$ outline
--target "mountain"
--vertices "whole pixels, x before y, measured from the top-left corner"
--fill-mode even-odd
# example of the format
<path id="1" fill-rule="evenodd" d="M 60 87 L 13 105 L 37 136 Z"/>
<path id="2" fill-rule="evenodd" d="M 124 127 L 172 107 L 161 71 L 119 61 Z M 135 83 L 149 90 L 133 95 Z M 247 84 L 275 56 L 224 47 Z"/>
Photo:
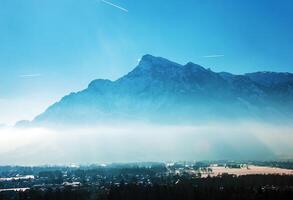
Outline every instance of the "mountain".
<path id="1" fill-rule="evenodd" d="M 242 75 L 236 75 L 225 72 L 216 73 L 199 65 L 190 62 L 185 65 L 181 65 L 163 58 L 150 55 L 144 55 L 137 66 L 131 72 L 115 81 L 100 79 L 92 81 L 86 89 L 76 93 L 72 93 L 64 97 L 58 102 L 50 106 L 46 111 L 35 118 L 31 123 L 36 124 L 60 124 L 99 123 L 116 122 L 136 120 L 148 121 L 160 123 L 190 123 L 203 120 L 234 119 L 250 118 L 265 119 L 291 119 L 293 115 L 293 74 L 289 73 L 262 72 L 250 73 Z"/>

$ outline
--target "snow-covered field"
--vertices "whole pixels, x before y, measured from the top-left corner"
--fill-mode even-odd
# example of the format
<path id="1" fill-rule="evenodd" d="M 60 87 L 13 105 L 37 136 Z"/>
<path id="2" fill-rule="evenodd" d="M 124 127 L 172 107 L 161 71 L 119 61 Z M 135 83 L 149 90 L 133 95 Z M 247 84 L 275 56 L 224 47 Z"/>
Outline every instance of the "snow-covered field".
<path id="1" fill-rule="evenodd" d="M 258 174 L 280 174 L 293 175 L 293 170 L 287 169 L 276 168 L 272 167 L 260 166 L 249 165 L 248 168 L 234 168 L 216 167 L 211 167 L 213 173 L 210 174 L 210 176 L 216 176 L 224 173 L 237 175 L 237 176 L 241 175 Z"/>

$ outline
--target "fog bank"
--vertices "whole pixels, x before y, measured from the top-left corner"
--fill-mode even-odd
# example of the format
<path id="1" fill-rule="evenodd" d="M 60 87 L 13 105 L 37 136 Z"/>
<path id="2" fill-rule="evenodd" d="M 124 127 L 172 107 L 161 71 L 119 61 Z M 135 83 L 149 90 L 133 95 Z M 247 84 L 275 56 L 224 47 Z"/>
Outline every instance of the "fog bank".
<path id="1" fill-rule="evenodd" d="M 259 160 L 285 158 L 292 158 L 293 146 L 293 126 L 287 125 L 274 125 L 263 123 L 249 122 L 221 123 L 217 122 L 191 126 L 187 126 L 139 124 L 114 126 L 99 126 L 76 128 L 62 128 L 57 129 L 39 128 L 24 128 L 26 129 L 8 127 L 0 128 L 0 165 L 16 164 L 21 165 L 64 164 L 85 164 L 100 163 L 123 162 L 158 161 L 201 160 L 218 160 L 222 159 L 245 160 Z"/>

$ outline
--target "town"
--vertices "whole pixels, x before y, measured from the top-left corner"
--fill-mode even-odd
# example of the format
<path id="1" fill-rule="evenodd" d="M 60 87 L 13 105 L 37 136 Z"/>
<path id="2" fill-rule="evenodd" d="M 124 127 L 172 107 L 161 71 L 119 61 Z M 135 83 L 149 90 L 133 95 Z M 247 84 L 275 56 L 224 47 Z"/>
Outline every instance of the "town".
<path id="1" fill-rule="evenodd" d="M 233 195 L 233 190 L 238 195 L 242 195 L 249 190 L 255 195 L 264 195 L 268 192 L 283 198 L 293 197 L 293 162 L 289 161 L 283 162 L 260 162 L 252 161 L 248 162 L 238 161 L 203 161 L 201 162 L 174 162 L 158 163 L 154 162 L 134 163 L 121 163 L 88 165 L 52 166 L 36 166 L 32 167 L 24 166 L 4 166 L 0 167 L 0 199 L 13 199 L 17 200 L 24 199 L 131 199 L 141 199 L 147 195 L 151 195 L 148 199 L 176 199 L 177 193 L 178 199 L 193 199 L 198 195 L 203 195 L 209 190 L 215 190 L 214 194 L 220 193 L 224 194 L 225 190 L 229 190 L 229 195 Z M 163 196 L 158 195 L 158 191 L 162 191 Z M 214 198 L 221 199 L 221 195 Z M 190 195 L 185 195 L 187 191 Z M 230 198 L 225 196 L 226 200 Z"/>

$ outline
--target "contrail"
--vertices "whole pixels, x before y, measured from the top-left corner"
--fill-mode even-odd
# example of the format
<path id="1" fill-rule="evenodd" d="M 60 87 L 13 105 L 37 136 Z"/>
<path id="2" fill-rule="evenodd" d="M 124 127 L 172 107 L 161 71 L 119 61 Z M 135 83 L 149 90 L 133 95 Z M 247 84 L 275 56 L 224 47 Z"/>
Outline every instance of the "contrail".
<path id="1" fill-rule="evenodd" d="M 41 76 L 41 74 L 26 74 L 22 75 L 19 75 L 19 77 L 24 78 L 28 78 L 37 77 Z"/>
<path id="2" fill-rule="evenodd" d="M 206 58 L 211 58 L 224 57 L 224 55 L 209 55 L 205 56 L 202 57 Z"/>
<path id="3" fill-rule="evenodd" d="M 105 0 L 101 0 L 101 2 L 105 3 L 119 9 L 125 12 L 128 12 L 128 10 L 122 7 L 117 5 Z"/>

